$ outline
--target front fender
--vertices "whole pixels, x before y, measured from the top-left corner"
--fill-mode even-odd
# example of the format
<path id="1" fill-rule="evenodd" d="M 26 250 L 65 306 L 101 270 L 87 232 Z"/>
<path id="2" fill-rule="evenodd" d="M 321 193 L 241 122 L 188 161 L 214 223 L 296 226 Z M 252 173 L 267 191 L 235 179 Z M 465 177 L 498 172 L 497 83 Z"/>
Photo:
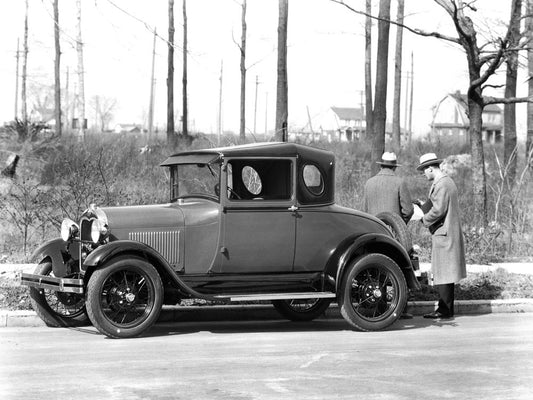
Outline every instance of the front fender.
<path id="1" fill-rule="evenodd" d="M 410 258 L 406 250 L 394 239 L 388 235 L 371 233 L 360 236 L 351 243 L 339 256 L 336 263 L 336 289 L 339 289 L 344 271 L 352 259 L 360 255 L 371 253 L 378 253 L 383 254 L 393 259 L 400 267 L 406 279 L 407 284 L 410 289 L 417 289 L 420 287 L 413 270 Z"/>
<path id="2" fill-rule="evenodd" d="M 70 249 L 71 243 L 70 244 L 64 241 L 60 238 L 56 238 L 48 241 L 34 251 L 30 259 L 34 263 L 38 263 L 47 258 L 51 259 L 54 276 L 59 277 L 64 277 L 69 273 L 67 263 L 74 258 L 73 255 L 77 253 L 77 249 Z"/>
<path id="3" fill-rule="evenodd" d="M 163 256 L 151 247 L 141 242 L 126 240 L 117 240 L 99 247 L 89 254 L 83 263 L 82 270 L 86 271 L 89 269 L 98 268 L 108 261 L 115 257 L 123 255 L 136 255 L 142 257 L 154 265 L 160 275 L 168 278 L 182 291 L 193 297 L 200 298 L 207 300 L 220 300 L 213 296 L 200 294 L 191 288 L 181 280 L 171 266 Z"/>

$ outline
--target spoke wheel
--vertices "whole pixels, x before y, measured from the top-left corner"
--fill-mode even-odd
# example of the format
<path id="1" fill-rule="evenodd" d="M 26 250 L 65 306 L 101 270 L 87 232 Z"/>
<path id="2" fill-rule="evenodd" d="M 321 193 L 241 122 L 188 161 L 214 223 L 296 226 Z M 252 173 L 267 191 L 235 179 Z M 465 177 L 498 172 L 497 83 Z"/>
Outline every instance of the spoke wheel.
<path id="1" fill-rule="evenodd" d="M 161 280 L 157 271 L 152 265 L 143 260 L 135 258 L 123 258 L 111 262 L 94 272 L 89 281 L 87 297 L 87 309 L 90 319 L 98 330 L 109 337 L 118 338 L 134 337 L 140 335 L 155 323 L 159 315 L 162 306 L 163 290 Z"/>
<path id="2" fill-rule="evenodd" d="M 381 254 L 369 254 L 358 259 L 348 267 L 343 278 L 341 295 L 339 302 L 341 313 L 346 320 L 357 329 L 366 331 L 384 329 L 396 321 L 399 317 L 407 301 L 407 288 L 404 276 L 397 264 L 390 258 Z"/>
<path id="3" fill-rule="evenodd" d="M 47 326 L 54 327 L 69 327 L 85 325 L 88 321 L 86 313 L 84 297 L 82 294 L 57 292 L 53 290 L 30 287 L 29 289 L 30 301 L 34 310 L 39 317 L 44 321 Z M 34 272 L 35 274 L 47 276 L 54 276 L 51 261 L 42 261 L 36 268 Z M 66 278 L 78 278 L 77 274 L 64 277 Z"/>
<path id="4" fill-rule="evenodd" d="M 314 319 L 323 314 L 331 302 L 331 299 L 309 298 L 311 299 L 275 300 L 272 302 L 277 311 L 286 318 L 293 321 L 309 321 Z"/>

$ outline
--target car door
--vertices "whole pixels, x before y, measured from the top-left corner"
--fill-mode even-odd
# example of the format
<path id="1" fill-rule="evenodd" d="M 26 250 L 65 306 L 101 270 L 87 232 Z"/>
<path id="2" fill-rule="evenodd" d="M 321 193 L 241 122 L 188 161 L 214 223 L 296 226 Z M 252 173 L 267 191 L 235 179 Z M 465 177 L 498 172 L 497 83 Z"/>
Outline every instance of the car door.
<path id="1" fill-rule="evenodd" d="M 287 158 L 263 159 L 231 159 L 227 161 L 225 170 L 227 189 L 222 195 L 224 203 L 221 221 L 222 231 L 219 264 L 220 272 L 249 274 L 260 273 L 291 272 L 293 267 L 296 230 L 296 219 L 292 208 L 295 201 L 293 176 L 295 160 Z"/>

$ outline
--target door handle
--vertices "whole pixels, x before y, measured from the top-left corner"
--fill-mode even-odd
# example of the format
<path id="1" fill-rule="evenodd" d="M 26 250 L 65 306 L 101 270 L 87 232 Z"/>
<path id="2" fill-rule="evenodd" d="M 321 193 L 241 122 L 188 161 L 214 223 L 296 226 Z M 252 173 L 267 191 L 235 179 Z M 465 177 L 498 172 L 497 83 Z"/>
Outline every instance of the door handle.
<path id="1" fill-rule="evenodd" d="M 294 205 L 293 205 L 287 209 L 290 210 L 288 211 L 294 212 L 298 210 L 298 207 Z"/>

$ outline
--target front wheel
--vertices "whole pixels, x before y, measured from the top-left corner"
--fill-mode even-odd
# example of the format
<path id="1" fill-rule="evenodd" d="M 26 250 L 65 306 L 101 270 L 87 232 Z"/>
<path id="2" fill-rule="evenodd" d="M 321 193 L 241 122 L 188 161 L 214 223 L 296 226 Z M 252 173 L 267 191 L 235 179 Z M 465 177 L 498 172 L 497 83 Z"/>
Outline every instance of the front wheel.
<path id="1" fill-rule="evenodd" d="M 356 260 L 347 267 L 342 280 L 339 299 L 340 311 L 345 320 L 358 330 L 371 331 L 383 329 L 394 323 L 400 316 L 406 304 L 407 298 L 407 286 L 403 273 L 397 264 L 387 256 L 380 254 L 368 254 Z"/>
<path id="2" fill-rule="evenodd" d="M 85 308 L 84 296 L 81 294 L 60 292 L 48 289 L 40 289 L 33 287 L 29 288 L 30 301 L 34 310 L 39 317 L 44 321 L 47 326 L 54 327 L 72 327 L 85 325 L 88 323 L 88 319 Z M 34 272 L 36 275 L 54 276 L 53 272 L 52 263 L 47 259 L 38 264 Z"/>
<path id="3" fill-rule="evenodd" d="M 161 279 L 155 267 L 146 261 L 136 258 L 121 258 L 110 262 L 94 272 L 89 280 L 87 292 L 87 312 L 94 326 L 102 333 L 112 338 L 127 338 L 139 336 L 155 323 L 161 310 L 163 297 L 163 289 Z"/>
<path id="4" fill-rule="evenodd" d="M 286 318 L 292 321 L 311 321 L 324 313 L 331 303 L 331 299 L 323 299 L 316 298 L 312 299 L 304 299 L 282 300 L 277 300 L 271 301 L 278 312 Z"/>

